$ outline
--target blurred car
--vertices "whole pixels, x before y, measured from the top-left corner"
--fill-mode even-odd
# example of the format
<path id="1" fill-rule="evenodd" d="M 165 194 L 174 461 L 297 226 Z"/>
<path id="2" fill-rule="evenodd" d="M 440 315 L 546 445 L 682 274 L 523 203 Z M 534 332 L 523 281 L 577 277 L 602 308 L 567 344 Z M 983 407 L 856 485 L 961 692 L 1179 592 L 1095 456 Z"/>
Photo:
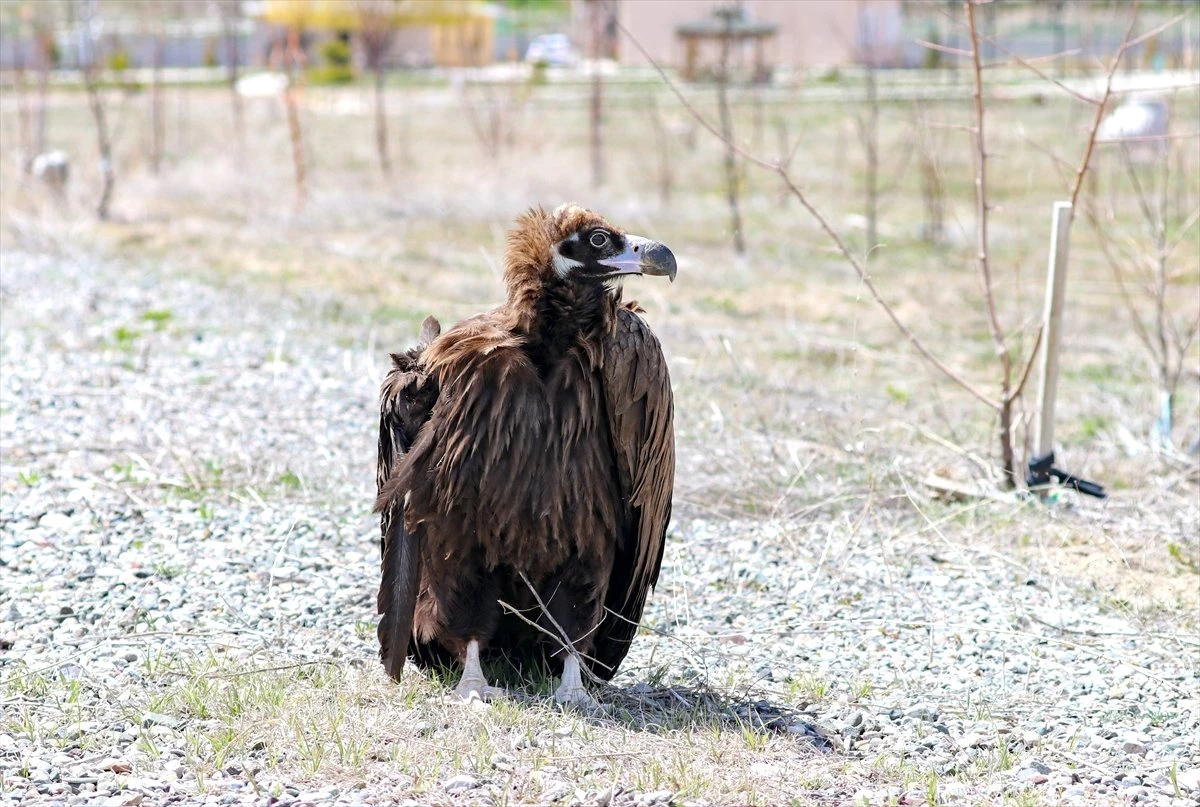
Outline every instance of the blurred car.
<path id="1" fill-rule="evenodd" d="M 573 67 L 579 62 L 579 55 L 571 45 L 568 37 L 564 33 L 539 35 L 533 38 L 528 47 L 525 56 L 525 62 L 533 64 L 543 64 L 555 67 Z"/>

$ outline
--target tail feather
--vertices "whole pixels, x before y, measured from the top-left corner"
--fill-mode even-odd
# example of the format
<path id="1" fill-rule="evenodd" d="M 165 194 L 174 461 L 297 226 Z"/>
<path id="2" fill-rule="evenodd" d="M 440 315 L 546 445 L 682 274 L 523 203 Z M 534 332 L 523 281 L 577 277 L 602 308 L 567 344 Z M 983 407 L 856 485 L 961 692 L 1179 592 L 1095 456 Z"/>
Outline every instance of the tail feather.
<path id="1" fill-rule="evenodd" d="M 381 513 L 381 564 L 382 578 L 377 598 L 377 609 L 382 617 L 377 629 L 381 659 L 390 677 L 399 680 L 408 652 L 421 573 L 419 538 L 406 529 L 404 495 L 398 490 L 402 479 L 403 458 L 412 447 L 418 433 L 429 417 L 438 395 L 438 384 L 421 367 L 421 354 L 440 333 L 440 323 L 432 316 L 423 322 L 417 346 L 403 353 L 392 354 L 393 366 L 381 388 L 378 450 L 376 511 Z"/>
<path id="2" fill-rule="evenodd" d="M 380 646 L 380 657 L 387 673 L 399 682 L 408 652 L 420 579 L 421 564 L 419 540 L 417 536 L 409 533 L 404 524 L 403 509 L 401 504 L 388 514 L 391 520 L 384 543 L 382 565 L 382 579 L 377 605 L 382 617 L 377 629 Z"/>

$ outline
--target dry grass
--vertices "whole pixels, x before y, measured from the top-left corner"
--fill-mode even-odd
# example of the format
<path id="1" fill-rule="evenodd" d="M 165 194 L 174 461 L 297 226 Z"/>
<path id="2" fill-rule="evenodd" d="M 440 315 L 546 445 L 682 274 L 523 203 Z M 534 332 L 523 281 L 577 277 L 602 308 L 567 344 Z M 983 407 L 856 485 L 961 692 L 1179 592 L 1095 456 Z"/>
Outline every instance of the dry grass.
<path id="1" fill-rule="evenodd" d="M 1153 375 L 1126 320 L 1108 270 L 1081 221 L 1074 232 L 1060 407 L 1061 463 L 1113 490 L 1107 503 L 1063 497 L 1052 511 L 1024 499 L 943 501 L 921 485 L 930 471 L 970 482 L 994 465 L 991 417 L 920 361 L 900 340 L 814 226 L 765 176 L 749 171 L 743 211 L 751 253 L 740 259 L 731 252 L 722 193 L 720 145 L 701 134 L 689 149 L 686 117 L 662 90 L 619 86 L 610 91 L 609 180 L 602 190 L 589 188 L 585 88 L 536 87 L 515 126 L 519 142 L 496 159 L 486 158 L 453 91 L 438 86 L 393 91 L 396 178 L 386 185 L 376 172 L 366 89 L 309 90 L 303 102 L 312 174 L 308 207 L 294 212 L 286 124 L 279 103 L 258 100 L 247 108 L 248 149 L 239 160 L 229 144 L 227 97 L 215 90 L 171 91 L 166 165 L 158 178 L 147 170 L 148 98 L 111 94 L 118 181 L 111 223 L 90 218 L 99 178 L 82 94 L 53 97 L 50 142 L 71 153 L 73 174 L 69 200 L 59 206 L 20 176 L 7 154 L 1 170 L 5 247 L 87 250 L 166 262 L 219 283 L 323 300 L 336 288 L 339 302 L 313 314 L 360 324 L 378 353 L 410 342 L 427 312 L 450 322 L 496 302 L 505 227 L 525 205 L 574 199 L 673 247 L 681 266 L 675 286 L 632 281 L 670 355 L 678 412 L 678 512 L 770 522 L 795 551 L 821 557 L 828 574 L 842 574 L 866 541 L 882 554 L 963 549 L 996 553 L 1162 630 L 1196 629 L 1200 524 L 1195 461 L 1156 454 L 1147 439 L 1157 412 Z M 561 782 L 593 799 L 617 785 L 705 798 L 715 803 L 775 803 L 834 783 L 843 796 L 872 781 L 936 791 L 937 778 L 890 760 L 849 762 L 756 723 L 733 703 L 698 691 L 603 696 L 613 713 L 600 719 L 559 712 L 538 701 L 499 704 L 485 713 L 441 704 L 437 683 L 414 674 L 396 691 L 376 668 L 316 665 L 251 674 L 197 653 L 152 676 L 151 704 L 195 717 L 193 766 L 199 777 L 232 759 L 255 786 L 270 791 L 279 770 L 418 799 L 449 776 L 469 770 L 509 784 L 493 797 L 538 801 Z M 947 188 L 950 243 L 936 248 L 920 243 L 920 179 L 912 167 L 882 203 L 881 246 L 869 257 L 871 273 L 899 313 L 943 358 L 982 386 L 996 384 L 971 253 L 971 169 L 968 137 L 951 132 L 940 158 Z M 1040 314 L 1050 206 L 1069 186 L 1034 142 L 1074 161 L 1088 125 L 1084 112 L 1053 96 L 1050 103 L 999 100 L 991 105 L 993 257 L 1001 316 L 1027 349 Z M 837 105 L 804 102 L 802 90 L 768 92 L 766 143 L 776 124 L 804 137 L 794 173 L 833 220 L 861 241 L 846 218 L 859 210 L 861 162 Z M 660 205 L 647 92 L 656 92 L 673 131 L 674 203 Z M 1200 437 L 1200 355 L 1193 344 L 1178 409 L 1177 446 Z M 1195 305 L 1200 287 L 1200 234 L 1193 230 L 1176 251 L 1178 307 Z M 908 104 L 894 102 L 881 111 L 884 161 L 915 143 Z M 1100 193 L 1115 196 L 1118 216 L 1135 216 L 1130 191 L 1102 164 Z M 931 120 L 967 123 L 968 97 L 928 107 Z M 1196 131 L 1200 107 L 1180 95 L 1178 130 Z M 1185 169 L 1187 205 L 1200 204 L 1194 152 Z M 755 141 L 748 106 L 737 112 L 738 136 Z M 779 701 L 797 705 L 825 688 L 818 682 Z M 810 536 L 830 522 L 845 527 L 824 544 Z M 7 143 L 16 119 L 6 98 L 1 126 Z M 668 574 L 658 597 L 678 595 Z M 709 111 L 710 92 L 687 90 Z"/>

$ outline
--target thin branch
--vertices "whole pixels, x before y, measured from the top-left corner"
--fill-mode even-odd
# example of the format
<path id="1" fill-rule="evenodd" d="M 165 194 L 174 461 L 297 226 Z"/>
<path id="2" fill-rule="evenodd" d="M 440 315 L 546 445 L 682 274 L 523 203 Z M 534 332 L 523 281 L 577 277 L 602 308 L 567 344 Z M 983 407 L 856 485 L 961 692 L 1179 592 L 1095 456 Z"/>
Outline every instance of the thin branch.
<path id="1" fill-rule="evenodd" d="M 534 597 L 540 609 L 560 635 L 560 639 L 565 649 L 571 654 L 581 658 L 585 658 L 589 661 L 597 663 L 609 669 L 612 668 L 595 659 L 585 656 L 576 649 L 572 640 L 568 634 L 558 621 L 552 615 L 536 589 L 532 584 L 524 572 L 520 572 L 520 577 Z M 588 677 L 595 680 L 594 674 L 587 670 Z M 592 632 L 598 627 L 599 623 L 592 628 Z M 517 615 L 523 617 L 523 613 Z"/>
<path id="2" fill-rule="evenodd" d="M 1103 144 L 1118 142 L 1122 144 L 1128 143 L 1151 142 L 1160 142 L 1177 140 L 1194 139 L 1200 137 L 1200 130 L 1187 132 L 1157 135 L 1122 136 L 1119 141 L 1109 140 L 1103 140 L 1097 141 Z"/>
<path id="3" fill-rule="evenodd" d="M 915 39 L 914 43 L 931 50 L 965 58 L 970 58 L 972 54 L 969 50 L 950 47 L 936 43 L 921 39 Z"/>
<path id="4" fill-rule="evenodd" d="M 1067 50 L 1034 57 L 1024 58 L 1028 64 L 1035 64 L 1041 62 L 1045 62 L 1056 61 L 1065 57 L 1078 55 L 1082 50 L 1078 48 L 1074 48 Z M 1011 61 L 999 62 L 986 63 L 983 65 L 984 69 L 991 69 L 1011 66 Z"/>
<path id="5" fill-rule="evenodd" d="M 1200 207 L 1196 207 L 1192 212 L 1181 227 L 1179 232 L 1176 237 L 1169 242 L 1166 248 L 1166 253 L 1168 257 L 1172 254 L 1177 247 L 1191 234 L 1191 227 L 1195 225 L 1200 215 Z"/>
<path id="6" fill-rule="evenodd" d="M 1052 159 L 1054 165 L 1064 183 L 1068 182 L 1068 174 L 1064 170 L 1072 172 L 1076 171 L 1076 166 L 1072 163 L 1057 154 L 1051 149 L 1041 145 L 1022 133 L 1020 137 L 1023 143 L 1033 148 L 1037 151 Z"/>
<path id="7" fill-rule="evenodd" d="M 678 87 L 667 75 L 663 68 L 621 21 L 619 17 L 614 17 L 618 28 L 654 68 L 688 113 L 707 131 L 752 165 L 776 173 L 789 191 L 826 234 L 849 263 L 865 287 L 893 324 L 916 350 L 947 378 L 991 408 L 998 410 L 999 404 L 936 357 L 903 322 L 883 297 L 862 264 L 849 249 L 841 238 L 803 192 L 793 181 L 784 164 L 763 159 L 726 140 L 720 131 L 691 104 Z"/>
<path id="8" fill-rule="evenodd" d="M 1038 355 L 1038 351 L 1042 340 L 1044 329 L 1044 324 L 1038 328 L 1036 337 L 1016 386 L 1009 396 L 1009 400 L 1012 401 L 1020 397 L 1028 379 L 1032 368 Z"/>
<path id="9" fill-rule="evenodd" d="M 1096 241 L 1109 265 L 1117 285 L 1120 296 L 1128 312 L 1136 334 L 1151 355 L 1152 360 L 1156 365 L 1159 360 L 1156 348 L 1127 287 L 1120 261 L 1112 252 L 1112 248 L 1107 231 L 1097 217 L 1093 205 L 1090 204 L 1083 208 L 1096 236 Z"/>
<path id="10" fill-rule="evenodd" d="M 1138 176 L 1129 151 L 1127 147 L 1123 146 L 1121 162 L 1129 176 L 1144 222 L 1149 229 L 1151 238 L 1156 237 L 1157 219 L 1155 214 L 1151 207 L 1149 198 Z"/>
<path id="11" fill-rule="evenodd" d="M 1135 0 L 1132 13 L 1121 44 L 1111 63 L 1106 77 L 1104 94 L 1098 103 L 1081 164 L 1078 170 L 1070 199 L 1073 211 L 1083 184 L 1083 179 L 1089 167 L 1096 140 L 1096 136 L 1102 120 L 1107 103 L 1112 93 L 1113 78 L 1123 56 L 1130 45 L 1130 37 L 1137 20 L 1140 0 Z"/>
<path id="12" fill-rule="evenodd" d="M 1056 86 L 1076 99 L 1086 104 L 1093 105 L 1098 104 L 1096 100 L 1078 91 L 1056 78 L 1050 75 L 1038 67 L 1032 62 L 1006 48 L 993 38 L 985 35 L 973 34 L 1003 52 L 1014 61 L 1033 72 L 1041 78 Z"/>
<path id="13" fill-rule="evenodd" d="M 1124 49 L 1128 49 L 1136 46 L 1156 36 L 1171 27 L 1186 19 L 1191 12 L 1184 12 L 1144 32 L 1134 39 L 1127 42 Z M 1132 32 L 1132 25 L 1128 31 Z M 1128 39 L 1128 32 L 1125 38 Z"/>

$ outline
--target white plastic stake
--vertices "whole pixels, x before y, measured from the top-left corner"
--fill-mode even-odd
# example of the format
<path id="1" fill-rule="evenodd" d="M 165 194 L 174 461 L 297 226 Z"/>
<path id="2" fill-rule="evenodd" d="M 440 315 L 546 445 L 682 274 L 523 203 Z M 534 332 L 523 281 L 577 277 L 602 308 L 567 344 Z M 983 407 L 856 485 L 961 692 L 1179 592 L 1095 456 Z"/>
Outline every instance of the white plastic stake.
<path id="1" fill-rule="evenodd" d="M 1042 457 L 1054 450 L 1054 415 L 1059 366 L 1059 353 L 1068 259 L 1069 234 L 1072 217 L 1072 206 L 1070 202 L 1054 202 L 1041 346 L 1040 383 L 1038 399 L 1038 418 L 1035 443 L 1035 456 Z"/>

